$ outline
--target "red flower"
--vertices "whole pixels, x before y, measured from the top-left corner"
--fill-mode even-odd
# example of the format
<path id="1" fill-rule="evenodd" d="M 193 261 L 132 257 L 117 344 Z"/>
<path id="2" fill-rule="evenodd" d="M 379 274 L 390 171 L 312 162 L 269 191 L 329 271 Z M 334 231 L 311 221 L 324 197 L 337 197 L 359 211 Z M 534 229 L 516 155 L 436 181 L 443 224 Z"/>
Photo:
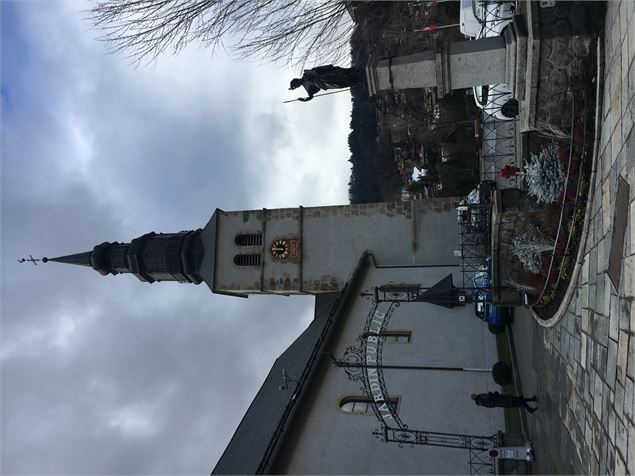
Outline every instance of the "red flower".
<path id="1" fill-rule="evenodd" d="M 515 177 L 520 171 L 518 167 L 510 165 L 511 164 L 507 164 L 499 170 L 499 176 L 506 179 L 508 178 Z"/>

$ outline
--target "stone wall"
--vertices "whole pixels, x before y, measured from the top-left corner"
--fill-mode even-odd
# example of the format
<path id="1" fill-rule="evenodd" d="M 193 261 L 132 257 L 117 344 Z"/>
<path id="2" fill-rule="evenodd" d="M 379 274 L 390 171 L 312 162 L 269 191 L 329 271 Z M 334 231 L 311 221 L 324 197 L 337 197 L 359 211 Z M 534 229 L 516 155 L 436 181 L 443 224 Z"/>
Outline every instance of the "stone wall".
<path id="1" fill-rule="evenodd" d="M 526 227 L 533 219 L 532 212 L 537 208 L 537 204 L 523 191 L 514 189 L 496 191 L 492 219 L 492 278 L 493 300 L 495 304 L 511 306 L 522 304 L 521 295 L 512 283 L 516 283 L 529 286 L 527 273 L 518 259 L 513 253 L 513 239 L 524 231 Z"/>
<path id="2" fill-rule="evenodd" d="M 540 21 L 540 55 L 538 89 L 536 108 L 536 120 L 549 122 L 566 131 L 570 126 L 571 116 L 571 100 L 567 94 L 568 88 L 581 89 L 590 84 L 596 73 L 593 53 L 598 27 L 595 23 L 597 18 L 604 18 L 600 14 L 603 7 L 599 2 L 558 2 L 554 8 L 538 9 Z"/>

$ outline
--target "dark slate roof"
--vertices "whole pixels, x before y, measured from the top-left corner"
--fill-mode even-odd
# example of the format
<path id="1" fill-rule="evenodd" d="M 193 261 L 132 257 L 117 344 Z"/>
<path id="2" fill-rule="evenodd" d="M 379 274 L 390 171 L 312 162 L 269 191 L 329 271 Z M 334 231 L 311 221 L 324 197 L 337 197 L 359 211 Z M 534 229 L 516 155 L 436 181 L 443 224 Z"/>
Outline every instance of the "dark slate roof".
<path id="1" fill-rule="evenodd" d="M 331 310 L 341 293 L 330 293 L 324 296 L 320 295 L 316 297 L 315 318 L 309 326 L 276 361 L 237 429 L 230 442 L 211 474 L 257 474 L 264 457 L 270 451 L 268 447 L 293 396 L 298 382 L 325 327 Z M 283 370 L 287 373 L 287 389 L 281 390 L 281 385 L 284 385 Z"/>
<path id="2" fill-rule="evenodd" d="M 307 386 L 318 358 L 322 355 L 322 349 L 328 340 L 333 323 L 337 320 L 345 301 L 349 299 L 353 287 L 350 282 L 342 293 L 329 293 L 316 296 L 315 317 L 309 326 L 276 361 L 211 474 L 260 474 L 268 472 L 274 462 L 285 429 L 289 426 L 303 391 Z M 359 275 L 360 264 L 352 277 Z M 286 388 L 282 370 L 287 374 Z M 359 263 L 367 261 L 365 253 Z"/>

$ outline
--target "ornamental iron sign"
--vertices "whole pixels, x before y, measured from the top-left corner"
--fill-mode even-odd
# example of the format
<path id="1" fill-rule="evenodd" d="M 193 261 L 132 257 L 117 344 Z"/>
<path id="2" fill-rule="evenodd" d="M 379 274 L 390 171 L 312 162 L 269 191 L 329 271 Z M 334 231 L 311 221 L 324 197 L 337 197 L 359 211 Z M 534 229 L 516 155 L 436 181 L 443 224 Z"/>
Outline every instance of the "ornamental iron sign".
<path id="1" fill-rule="evenodd" d="M 358 339 L 358 343 L 347 348 L 339 365 L 343 367 L 349 378 L 353 381 L 361 383 L 361 388 L 371 401 L 371 406 L 378 420 L 387 426 L 402 428 L 408 428 L 401 421 L 389 399 L 383 375 L 382 366 L 383 341 L 380 337 L 387 325 L 394 310 L 399 307 L 400 302 L 375 302 L 367 316 L 362 336 Z"/>
<path id="2" fill-rule="evenodd" d="M 413 447 L 417 445 L 448 447 L 467 449 L 475 451 L 488 451 L 495 446 L 496 440 L 496 436 L 480 436 L 461 434 L 422 431 L 405 428 L 392 428 L 384 426 L 382 432 L 374 432 L 374 435 L 383 441 L 397 443 L 401 446 L 406 445 Z"/>
<path id="3" fill-rule="evenodd" d="M 371 307 L 364 324 L 363 332 L 354 345 L 347 347 L 341 360 L 332 359 L 337 367 L 343 367 L 350 380 L 361 383 L 360 388 L 368 397 L 374 413 L 382 426 L 372 433 L 377 438 L 385 442 L 397 443 L 400 447 L 420 445 L 448 447 L 469 450 L 470 458 L 468 462 L 470 467 L 470 474 L 494 474 L 494 462 L 486 453 L 496 445 L 496 436 L 481 436 L 424 431 L 410 429 L 397 414 L 395 405 L 391 405 L 383 373 L 382 359 L 384 339 L 379 338 L 385 330 L 395 310 L 399 308 L 401 302 L 428 302 L 448 307 L 465 303 L 465 295 L 452 285 L 452 277 L 449 275 L 431 288 L 426 289 L 416 285 L 401 284 L 401 285 L 390 284 L 363 291 L 360 296 L 370 300 Z"/>

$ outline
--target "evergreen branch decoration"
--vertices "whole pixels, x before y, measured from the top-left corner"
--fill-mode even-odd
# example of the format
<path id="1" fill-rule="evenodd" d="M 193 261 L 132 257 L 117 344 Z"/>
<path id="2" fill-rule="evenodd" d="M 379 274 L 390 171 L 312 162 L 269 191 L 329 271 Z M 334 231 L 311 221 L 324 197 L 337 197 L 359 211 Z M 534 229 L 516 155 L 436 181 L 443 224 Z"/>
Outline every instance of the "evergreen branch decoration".
<path id="1" fill-rule="evenodd" d="M 528 194 L 536 198 L 537 203 L 551 204 L 555 202 L 564 189 L 565 181 L 565 175 L 558 156 L 559 152 L 558 148 L 554 143 L 548 146 L 541 148 L 540 155 L 530 154 L 530 163 L 526 163 L 525 168 L 525 176 L 528 186 Z"/>
<path id="2" fill-rule="evenodd" d="M 513 249 L 513 253 L 520 261 L 525 269 L 530 273 L 537 274 L 542 270 L 542 252 L 551 251 L 554 249 L 554 243 L 546 237 L 539 227 L 533 224 L 529 224 L 523 232 L 512 239 Z"/>

